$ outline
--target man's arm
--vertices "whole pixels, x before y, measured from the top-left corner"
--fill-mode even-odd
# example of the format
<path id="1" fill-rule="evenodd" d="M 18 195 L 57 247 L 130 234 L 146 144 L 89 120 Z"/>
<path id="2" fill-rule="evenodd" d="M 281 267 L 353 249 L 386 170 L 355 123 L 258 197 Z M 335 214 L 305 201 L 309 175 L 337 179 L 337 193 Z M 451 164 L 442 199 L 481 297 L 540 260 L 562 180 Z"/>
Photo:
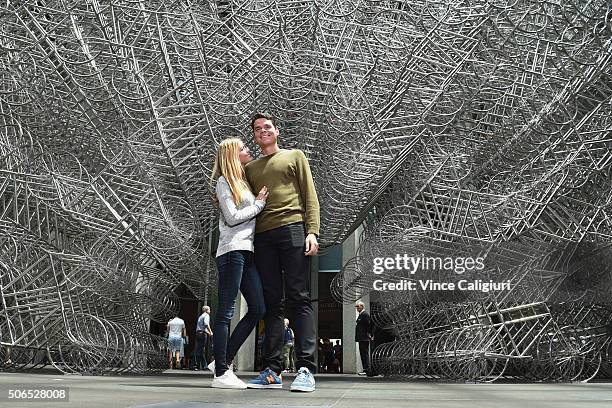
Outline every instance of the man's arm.
<path id="1" fill-rule="evenodd" d="M 205 331 L 206 331 L 208 335 L 212 336 L 213 334 L 212 330 L 210 326 L 210 316 L 208 315 L 206 315 L 204 320 L 205 324 Z"/>
<path id="2" fill-rule="evenodd" d="M 297 154 L 296 163 L 296 173 L 300 190 L 301 199 L 305 206 L 306 226 L 307 236 L 305 240 L 305 256 L 311 256 L 317 254 L 319 246 L 317 238 L 320 231 L 320 207 L 313 179 L 309 164 L 303 152 L 296 149 Z"/>
<path id="3" fill-rule="evenodd" d="M 366 316 L 367 330 L 367 335 L 369 339 L 369 340 L 373 340 L 373 326 L 372 321 L 369 314 L 365 312 L 364 312 Z"/>

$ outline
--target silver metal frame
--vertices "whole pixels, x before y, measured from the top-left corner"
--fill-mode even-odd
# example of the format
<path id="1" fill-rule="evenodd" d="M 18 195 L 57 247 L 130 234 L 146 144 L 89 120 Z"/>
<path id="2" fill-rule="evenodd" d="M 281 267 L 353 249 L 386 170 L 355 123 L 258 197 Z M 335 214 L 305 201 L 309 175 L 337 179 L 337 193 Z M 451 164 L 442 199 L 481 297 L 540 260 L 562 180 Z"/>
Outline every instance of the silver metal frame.
<path id="1" fill-rule="evenodd" d="M 1 2 L 0 13 L 0 337 L 4 361 L 24 370 L 51 363 L 63 372 L 157 372 L 165 367 L 165 340 L 147 333 L 150 319 L 164 323 L 179 307 L 173 290 L 181 283 L 202 300 L 215 288 L 216 273 L 210 253 L 216 213 L 209 192 L 209 176 L 217 143 L 227 136 L 240 136 L 254 149 L 248 119 L 254 111 L 269 111 L 279 118 L 282 147 L 303 149 L 309 157 L 322 206 L 322 245 L 340 243 L 360 225 L 365 226 L 358 254 L 335 280 L 332 289 L 337 299 L 348 303 L 373 290 L 372 258 L 402 253 L 450 256 L 483 255 L 487 266 L 477 278 L 511 280 L 513 291 L 484 294 L 395 293 L 384 297 L 372 314 L 379 325 L 394 329 L 399 339 L 374 351 L 374 364 L 380 372 L 485 381 L 508 374 L 541 379 L 589 379 L 610 369 L 610 300 L 611 176 L 612 12 L 606 0 L 566 1 L 477 0 L 473 2 L 348 0 L 280 1 L 35 0 Z M 381 276 L 387 280 L 412 278 L 390 271 Z M 432 272 L 436 279 L 450 278 L 442 271 Z"/>

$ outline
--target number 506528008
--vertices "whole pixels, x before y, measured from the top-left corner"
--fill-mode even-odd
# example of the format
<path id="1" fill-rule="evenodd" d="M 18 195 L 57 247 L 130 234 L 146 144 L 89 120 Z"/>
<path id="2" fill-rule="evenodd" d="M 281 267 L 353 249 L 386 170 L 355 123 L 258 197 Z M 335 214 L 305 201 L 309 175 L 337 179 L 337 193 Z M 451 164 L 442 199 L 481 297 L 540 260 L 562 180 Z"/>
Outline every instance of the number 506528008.
<path id="1" fill-rule="evenodd" d="M 27 388 L 9 388 L 6 397 L 9 400 L 67 400 L 68 392 L 66 388 Z"/>

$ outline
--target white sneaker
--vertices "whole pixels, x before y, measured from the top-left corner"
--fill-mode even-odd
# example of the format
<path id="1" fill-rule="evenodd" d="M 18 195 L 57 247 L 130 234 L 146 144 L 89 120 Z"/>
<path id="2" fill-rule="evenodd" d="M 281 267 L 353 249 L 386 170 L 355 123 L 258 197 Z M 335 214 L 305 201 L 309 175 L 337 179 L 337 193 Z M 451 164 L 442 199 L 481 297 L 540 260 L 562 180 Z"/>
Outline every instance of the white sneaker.
<path id="1" fill-rule="evenodd" d="M 215 374 L 215 362 L 214 360 L 207 366 L 210 371 L 214 374 Z M 228 369 L 233 371 L 234 365 L 233 367 L 233 363 L 229 365 Z"/>
<path id="2" fill-rule="evenodd" d="M 227 370 L 223 375 L 218 377 L 214 376 L 211 386 L 212 388 L 235 389 L 246 389 L 247 385 L 234 374 L 232 370 Z"/>

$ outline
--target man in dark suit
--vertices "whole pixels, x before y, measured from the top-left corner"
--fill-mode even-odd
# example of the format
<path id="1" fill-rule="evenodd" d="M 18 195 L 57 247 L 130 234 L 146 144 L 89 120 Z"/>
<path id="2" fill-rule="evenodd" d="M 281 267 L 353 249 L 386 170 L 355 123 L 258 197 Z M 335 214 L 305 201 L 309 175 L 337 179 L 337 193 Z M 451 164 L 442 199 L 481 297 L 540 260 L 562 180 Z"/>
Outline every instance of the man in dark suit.
<path id="1" fill-rule="evenodd" d="M 370 342 L 373 338 L 371 320 L 369 315 L 365 310 L 365 303 L 358 301 L 355 307 L 359 314 L 356 321 L 355 340 L 358 344 L 363 370 L 357 374 L 365 376 L 369 369 L 369 354 Z"/>

